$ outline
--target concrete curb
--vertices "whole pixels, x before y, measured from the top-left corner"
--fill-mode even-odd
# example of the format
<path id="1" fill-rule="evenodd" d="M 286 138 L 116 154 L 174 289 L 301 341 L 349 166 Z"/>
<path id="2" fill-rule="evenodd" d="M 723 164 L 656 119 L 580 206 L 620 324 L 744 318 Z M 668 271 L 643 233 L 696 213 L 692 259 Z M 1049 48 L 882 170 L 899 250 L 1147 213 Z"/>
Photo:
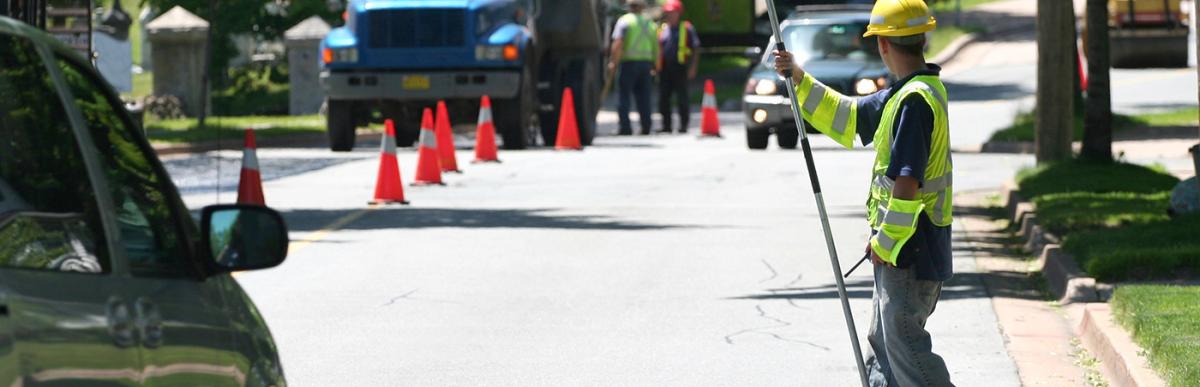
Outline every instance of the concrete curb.
<path id="1" fill-rule="evenodd" d="M 1075 303 L 1106 302 L 1111 293 L 1112 286 L 1098 282 L 1095 278 L 1087 276 L 1081 269 L 1073 256 L 1061 249 L 1061 238 L 1046 231 L 1038 225 L 1036 210 L 1031 202 L 1023 199 L 1016 190 L 1015 182 L 1006 183 L 1009 212 L 1012 222 L 1021 226 L 1015 235 L 1025 241 L 1023 247 L 1025 251 L 1039 254 L 1038 264 L 1051 292 L 1060 303 L 1064 305 Z"/>
<path id="2" fill-rule="evenodd" d="M 152 144 L 152 147 L 159 156 L 186 154 L 198 153 L 219 150 L 241 150 L 243 142 L 241 137 L 222 140 L 221 142 L 209 141 L 181 144 Z M 259 148 L 278 148 L 319 147 L 328 146 L 328 137 L 324 134 L 300 134 L 291 136 L 259 138 L 256 142 Z M 372 140 L 378 141 L 380 133 L 366 133 L 356 135 L 356 142 L 360 142 Z"/>
<path id="3" fill-rule="evenodd" d="M 1092 355 L 1101 361 L 1102 372 L 1112 387 L 1153 387 L 1166 386 L 1165 382 L 1148 364 L 1147 360 L 1141 355 L 1142 349 L 1134 343 L 1126 331 L 1114 323 L 1111 310 L 1108 304 L 1099 303 L 1085 305 L 1082 317 L 1077 329 L 1082 342 Z"/>
<path id="4" fill-rule="evenodd" d="M 948 45 L 935 57 L 928 60 L 930 63 L 942 64 L 954 59 L 964 47 L 978 40 L 980 34 L 973 33 L 969 33 L 956 39 Z"/>
<path id="5" fill-rule="evenodd" d="M 1027 239 L 1026 248 L 1036 247 L 1038 243 L 1045 243 L 1040 252 L 1038 264 L 1050 291 L 1061 305 L 1073 305 L 1082 308 L 1082 314 L 1072 313 L 1071 318 L 1076 325 L 1076 333 L 1090 353 L 1101 361 L 1102 374 L 1113 387 L 1156 387 L 1167 385 L 1149 366 L 1145 358 L 1140 355 L 1144 350 L 1136 345 L 1125 330 L 1113 323 L 1111 309 L 1107 303 L 1113 294 L 1114 285 L 1100 282 L 1084 273 L 1072 255 L 1062 250 L 1057 237 L 1045 232 L 1038 226 L 1035 208 L 1030 202 L 1021 197 L 1013 181 L 1005 183 L 1008 212 L 1015 224 L 1022 224 L 1017 236 Z"/>
<path id="6" fill-rule="evenodd" d="M 1035 153 L 1035 146 L 1033 142 L 1025 141 L 988 141 L 983 144 L 980 149 L 980 153 L 997 153 L 1020 154 L 1031 154 Z"/>
<path id="7" fill-rule="evenodd" d="M 1098 283 L 1094 278 L 1086 276 L 1071 255 L 1062 250 L 1059 244 L 1049 244 L 1044 247 L 1039 257 L 1039 265 L 1050 291 L 1058 300 L 1059 304 L 1106 302 L 1101 296 Z"/>

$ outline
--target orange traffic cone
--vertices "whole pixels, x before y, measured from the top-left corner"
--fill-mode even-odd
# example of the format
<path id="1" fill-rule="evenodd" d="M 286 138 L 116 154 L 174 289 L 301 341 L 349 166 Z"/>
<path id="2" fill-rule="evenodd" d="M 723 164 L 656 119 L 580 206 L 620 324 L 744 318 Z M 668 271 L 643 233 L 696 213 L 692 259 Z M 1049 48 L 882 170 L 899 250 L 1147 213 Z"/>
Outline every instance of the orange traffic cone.
<path id="1" fill-rule="evenodd" d="M 426 108 L 423 112 L 421 128 L 418 143 L 418 156 L 416 176 L 412 185 L 416 186 L 429 185 L 445 185 L 442 181 L 441 170 L 438 153 L 438 146 L 435 133 L 433 131 L 433 114 L 431 110 Z"/>
<path id="2" fill-rule="evenodd" d="M 444 100 L 437 103 L 435 132 L 436 136 L 437 148 L 442 172 L 448 172 L 461 173 L 457 166 L 453 136 L 451 125 Z"/>
<path id="3" fill-rule="evenodd" d="M 385 119 L 386 134 L 382 138 L 380 160 L 375 190 L 374 199 L 368 204 L 390 204 L 394 203 L 409 204 L 405 199 L 396 152 L 395 129 L 392 119 Z"/>
<path id="4" fill-rule="evenodd" d="M 706 80 L 704 94 L 702 101 L 701 137 L 721 137 L 720 132 L 720 126 L 718 118 L 714 85 L 711 79 Z"/>
<path id="5" fill-rule="evenodd" d="M 569 87 L 564 89 L 561 104 L 561 112 L 559 122 L 555 148 L 558 150 L 582 150 L 574 107 L 572 90 Z"/>
<path id="6" fill-rule="evenodd" d="M 265 206 L 260 169 L 256 153 L 256 138 L 253 129 L 245 129 L 243 158 L 239 182 L 237 204 L 249 204 Z"/>
<path id="7" fill-rule="evenodd" d="M 497 147 L 495 139 L 495 129 L 492 116 L 491 102 L 489 96 L 485 95 L 481 99 L 481 106 L 478 119 L 474 163 L 489 162 L 500 162 L 497 156 Z"/>

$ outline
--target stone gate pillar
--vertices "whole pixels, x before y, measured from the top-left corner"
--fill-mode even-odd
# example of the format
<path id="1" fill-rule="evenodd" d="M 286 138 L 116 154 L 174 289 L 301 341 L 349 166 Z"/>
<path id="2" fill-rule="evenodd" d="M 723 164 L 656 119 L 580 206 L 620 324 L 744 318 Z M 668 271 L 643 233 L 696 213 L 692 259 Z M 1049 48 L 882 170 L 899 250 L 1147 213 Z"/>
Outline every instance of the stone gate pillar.
<path id="1" fill-rule="evenodd" d="M 321 41 L 332 29 L 323 19 L 313 15 L 285 32 L 285 42 L 288 52 L 289 96 L 289 114 L 294 115 L 313 114 L 318 113 L 326 95 L 319 84 L 320 60 L 319 45 Z"/>
<path id="2" fill-rule="evenodd" d="M 176 6 L 146 25 L 148 37 L 153 47 L 152 58 L 154 72 L 153 83 L 153 95 L 174 95 L 180 99 L 184 111 L 190 116 L 197 116 L 206 104 L 201 102 L 202 79 L 205 62 L 205 42 L 209 27 L 209 23 L 181 7 Z"/>

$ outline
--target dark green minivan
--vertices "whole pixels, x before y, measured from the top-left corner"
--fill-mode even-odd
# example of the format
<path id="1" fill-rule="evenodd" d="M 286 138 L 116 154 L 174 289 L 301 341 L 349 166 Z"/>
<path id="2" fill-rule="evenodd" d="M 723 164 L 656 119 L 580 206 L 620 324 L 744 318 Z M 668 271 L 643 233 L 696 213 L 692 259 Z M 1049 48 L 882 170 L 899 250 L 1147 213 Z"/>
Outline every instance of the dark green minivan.
<path id="1" fill-rule="evenodd" d="M 259 269 L 280 265 L 287 253 L 287 231 L 279 214 L 264 207 L 227 205 L 203 208 L 198 226 L 142 134 L 136 128 L 113 91 L 78 54 L 45 33 L 8 18 L 0 17 L 0 385 L 126 385 L 285 386 L 275 343 L 258 310 L 230 274 L 235 271 Z"/>

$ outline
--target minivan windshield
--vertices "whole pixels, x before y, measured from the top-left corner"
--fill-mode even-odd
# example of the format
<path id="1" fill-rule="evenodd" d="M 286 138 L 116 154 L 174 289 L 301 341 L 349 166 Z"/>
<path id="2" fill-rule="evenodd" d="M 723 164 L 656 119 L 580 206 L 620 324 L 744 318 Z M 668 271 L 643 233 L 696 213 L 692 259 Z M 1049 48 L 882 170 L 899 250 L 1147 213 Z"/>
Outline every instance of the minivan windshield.
<path id="1" fill-rule="evenodd" d="M 862 38 L 866 28 L 866 23 L 835 23 L 825 24 L 791 25 L 780 31 L 785 39 L 786 47 L 794 56 L 797 62 L 802 64 L 812 60 L 829 60 L 863 62 L 881 62 L 875 36 Z M 773 65 L 773 56 L 768 49 L 762 61 L 763 65 Z"/>

